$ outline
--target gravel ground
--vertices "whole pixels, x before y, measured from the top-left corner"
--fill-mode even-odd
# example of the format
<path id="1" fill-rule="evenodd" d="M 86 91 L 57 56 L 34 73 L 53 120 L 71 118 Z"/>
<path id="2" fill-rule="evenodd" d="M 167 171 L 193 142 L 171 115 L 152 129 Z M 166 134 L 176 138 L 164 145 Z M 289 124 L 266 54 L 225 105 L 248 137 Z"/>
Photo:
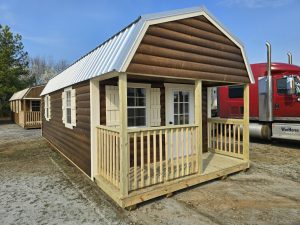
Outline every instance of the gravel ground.
<path id="1" fill-rule="evenodd" d="M 202 224 L 289 224 L 300 225 L 300 143 L 294 142 L 278 141 L 270 143 L 255 143 L 250 145 L 251 159 L 251 168 L 245 173 L 243 172 L 230 176 L 225 180 L 216 180 L 178 192 L 170 198 L 159 198 L 142 204 L 134 211 L 129 212 L 118 207 L 89 179 L 58 153 L 52 150 L 44 139 L 40 137 L 40 130 L 25 130 L 14 124 L 0 125 L 0 224 L 113 224 L 168 224 L 176 225 L 189 224 L 193 225 Z"/>

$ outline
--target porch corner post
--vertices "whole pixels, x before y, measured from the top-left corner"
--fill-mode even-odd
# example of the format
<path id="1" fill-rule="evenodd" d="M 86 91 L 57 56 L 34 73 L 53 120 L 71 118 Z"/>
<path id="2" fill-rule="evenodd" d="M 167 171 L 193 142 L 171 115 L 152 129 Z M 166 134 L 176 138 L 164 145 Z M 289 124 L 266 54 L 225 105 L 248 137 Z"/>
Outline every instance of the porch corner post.
<path id="1" fill-rule="evenodd" d="M 23 110 L 24 116 L 23 114 L 24 118 L 24 128 L 26 124 L 26 101 L 27 100 L 23 99 Z M 22 103 L 21 102 L 21 104 L 22 104 Z"/>
<path id="2" fill-rule="evenodd" d="M 94 177 L 99 174 L 99 158 L 98 153 L 99 155 L 98 148 L 98 139 L 96 127 L 98 125 L 100 125 L 100 109 L 99 104 L 100 100 L 99 85 L 99 81 L 91 79 L 90 82 L 90 115 L 91 143 L 91 179 L 94 180 Z"/>
<path id="3" fill-rule="evenodd" d="M 243 91 L 244 97 L 244 109 L 243 126 L 243 158 L 245 161 L 249 161 L 249 84 L 245 84 L 244 87 L 244 93 Z"/>
<path id="4" fill-rule="evenodd" d="M 120 131 L 120 191 L 122 196 L 124 197 L 128 195 L 128 191 L 129 181 L 128 182 L 129 175 L 128 177 L 129 169 L 129 161 L 128 142 L 127 121 L 127 74 L 125 73 L 120 73 L 119 76 L 119 109 Z"/>
<path id="5" fill-rule="evenodd" d="M 197 126 L 198 124 L 197 135 L 196 148 L 198 159 L 198 173 L 201 174 L 202 174 L 203 169 L 202 168 L 202 145 L 203 141 L 202 130 L 202 81 L 200 80 L 196 80 L 195 83 L 195 122 Z"/>

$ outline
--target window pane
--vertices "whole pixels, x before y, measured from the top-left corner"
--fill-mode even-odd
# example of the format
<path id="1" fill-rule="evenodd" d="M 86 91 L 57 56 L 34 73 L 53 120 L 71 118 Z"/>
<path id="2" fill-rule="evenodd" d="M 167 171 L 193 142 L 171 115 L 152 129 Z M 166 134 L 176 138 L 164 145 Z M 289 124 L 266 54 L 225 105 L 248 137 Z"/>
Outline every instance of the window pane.
<path id="1" fill-rule="evenodd" d="M 184 106 L 185 110 L 184 111 L 185 113 L 189 113 L 189 103 L 185 103 Z"/>
<path id="2" fill-rule="evenodd" d="M 145 97 L 146 96 L 145 93 L 145 89 L 143 88 L 135 88 L 136 92 L 136 96 L 139 97 Z"/>
<path id="3" fill-rule="evenodd" d="M 128 116 L 128 125 L 129 127 L 132 126 L 130 127 L 134 126 L 134 118 L 129 118 Z"/>
<path id="4" fill-rule="evenodd" d="M 179 93 L 179 98 L 180 102 L 183 102 L 183 92 L 181 90 Z"/>
<path id="5" fill-rule="evenodd" d="M 134 88 L 128 88 L 127 93 L 128 96 L 134 96 Z"/>
<path id="6" fill-rule="evenodd" d="M 190 93 L 186 92 L 184 94 L 184 100 L 185 102 L 189 102 L 189 94 Z"/>
<path id="7" fill-rule="evenodd" d="M 138 117 L 136 118 L 136 122 L 135 126 L 145 126 L 146 125 L 145 121 L 145 117 Z"/>
<path id="8" fill-rule="evenodd" d="M 174 125 L 178 125 L 178 115 L 174 115 Z"/>
<path id="9" fill-rule="evenodd" d="M 146 106 L 146 99 L 144 98 L 137 98 L 136 101 L 136 106 Z"/>
<path id="10" fill-rule="evenodd" d="M 134 108 L 128 108 L 128 117 L 134 117 Z"/>
<path id="11" fill-rule="evenodd" d="M 178 114 L 178 103 L 174 103 L 174 114 Z"/>
<path id="12" fill-rule="evenodd" d="M 229 98 L 243 98 L 243 86 L 239 86 L 241 85 L 237 86 L 230 86 L 229 89 Z"/>
<path id="13" fill-rule="evenodd" d="M 178 100 L 178 92 L 174 92 L 174 102 L 178 102 L 179 98 Z"/>
<path id="14" fill-rule="evenodd" d="M 189 124 L 189 115 L 185 115 L 185 124 Z"/>
<path id="15" fill-rule="evenodd" d="M 141 116 L 145 117 L 146 116 L 145 113 L 145 108 L 139 108 L 135 109 L 135 116 Z"/>
<path id="16" fill-rule="evenodd" d="M 286 86 L 286 78 L 282 78 L 284 79 L 278 79 L 277 82 L 277 92 L 280 94 L 285 94 L 287 93 Z"/>
<path id="17" fill-rule="evenodd" d="M 179 118 L 179 123 L 180 125 L 184 124 L 184 115 L 180 115 Z"/>
<path id="18" fill-rule="evenodd" d="M 182 114 L 184 113 L 183 108 L 183 103 L 179 103 L 180 111 L 179 110 L 180 114 Z"/>
<path id="19" fill-rule="evenodd" d="M 68 107 L 66 111 L 67 113 L 67 123 L 71 123 L 71 109 L 69 108 Z"/>
<path id="20" fill-rule="evenodd" d="M 40 111 L 40 101 L 31 101 L 32 111 Z"/>
<path id="21" fill-rule="evenodd" d="M 128 106 L 135 106 L 135 98 L 133 97 L 128 97 L 128 98 L 127 102 Z"/>
<path id="22" fill-rule="evenodd" d="M 66 94 L 66 107 L 71 107 L 71 91 L 67 91 Z"/>

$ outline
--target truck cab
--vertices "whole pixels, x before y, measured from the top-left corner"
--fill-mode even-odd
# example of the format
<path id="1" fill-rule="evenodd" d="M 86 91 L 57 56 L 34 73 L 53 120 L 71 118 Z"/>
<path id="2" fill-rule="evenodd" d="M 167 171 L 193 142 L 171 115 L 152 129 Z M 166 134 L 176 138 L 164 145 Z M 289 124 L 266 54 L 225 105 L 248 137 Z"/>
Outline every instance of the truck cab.
<path id="1" fill-rule="evenodd" d="M 254 77 L 255 83 L 250 85 L 250 97 L 249 101 L 250 107 L 250 136 L 259 137 L 264 139 L 277 138 L 282 138 L 300 140 L 300 66 L 284 63 L 271 63 L 271 71 L 272 91 L 271 98 L 268 97 L 267 85 L 268 79 L 267 63 L 259 63 L 257 64 L 252 64 L 251 67 Z M 242 118 L 243 112 L 243 95 L 242 88 L 238 85 L 218 88 L 218 115 L 222 118 Z M 269 101 L 272 101 L 272 115 L 271 120 L 266 119 Z"/>

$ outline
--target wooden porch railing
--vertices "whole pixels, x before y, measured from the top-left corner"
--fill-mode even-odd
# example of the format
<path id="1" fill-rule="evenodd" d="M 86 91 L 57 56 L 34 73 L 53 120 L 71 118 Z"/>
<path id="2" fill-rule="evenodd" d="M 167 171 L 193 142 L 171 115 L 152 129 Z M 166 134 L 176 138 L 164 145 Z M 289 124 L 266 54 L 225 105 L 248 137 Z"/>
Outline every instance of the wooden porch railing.
<path id="1" fill-rule="evenodd" d="M 120 186 L 120 134 L 119 130 L 105 126 L 100 125 L 96 127 L 97 131 L 97 145 L 98 165 L 99 175 L 100 175 L 116 187 L 119 188 Z"/>
<path id="2" fill-rule="evenodd" d="M 137 190 L 137 189 L 156 184 L 165 182 L 198 172 L 199 151 L 196 151 L 196 143 L 198 139 L 196 136 L 198 127 L 195 125 L 178 125 L 174 126 L 155 127 L 138 129 L 128 129 L 128 145 L 130 152 L 129 186 L 129 191 Z"/>
<path id="3" fill-rule="evenodd" d="M 34 111 L 30 112 L 25 112 L 25 122 L 24 120 L 25 126 L 34 126 L 41 125 L 41 115 L 40 111 Z"/>
<path id="4" fill-rule="evenodd" d="M 181 125 L 175 126 L 154 127 L 137 129 L 128 129 L 128 148 L 129 154 L 128 161 L 128 190 L 131 191 L 186 176 L 193 174 L 198 172 L 199 155 L 199 151 L 196 151 L 197 133 L 198 126 L 194 125 Z M 120 190 L 120 133 L 119 129 L 100 125 L 96 126 L 97 134 L 97 154 L 98 174 L 111 184 Z"/>
<path id="5" fill-rule="evenodd" d="M 244 134 L 243 129 L 243 119 L 230 119 L 212 118 L 208 118 L 208 149 L 213 152 L 237 158 L 244 159 L 244 155 L 245 153 L 243 143 Z"/>

